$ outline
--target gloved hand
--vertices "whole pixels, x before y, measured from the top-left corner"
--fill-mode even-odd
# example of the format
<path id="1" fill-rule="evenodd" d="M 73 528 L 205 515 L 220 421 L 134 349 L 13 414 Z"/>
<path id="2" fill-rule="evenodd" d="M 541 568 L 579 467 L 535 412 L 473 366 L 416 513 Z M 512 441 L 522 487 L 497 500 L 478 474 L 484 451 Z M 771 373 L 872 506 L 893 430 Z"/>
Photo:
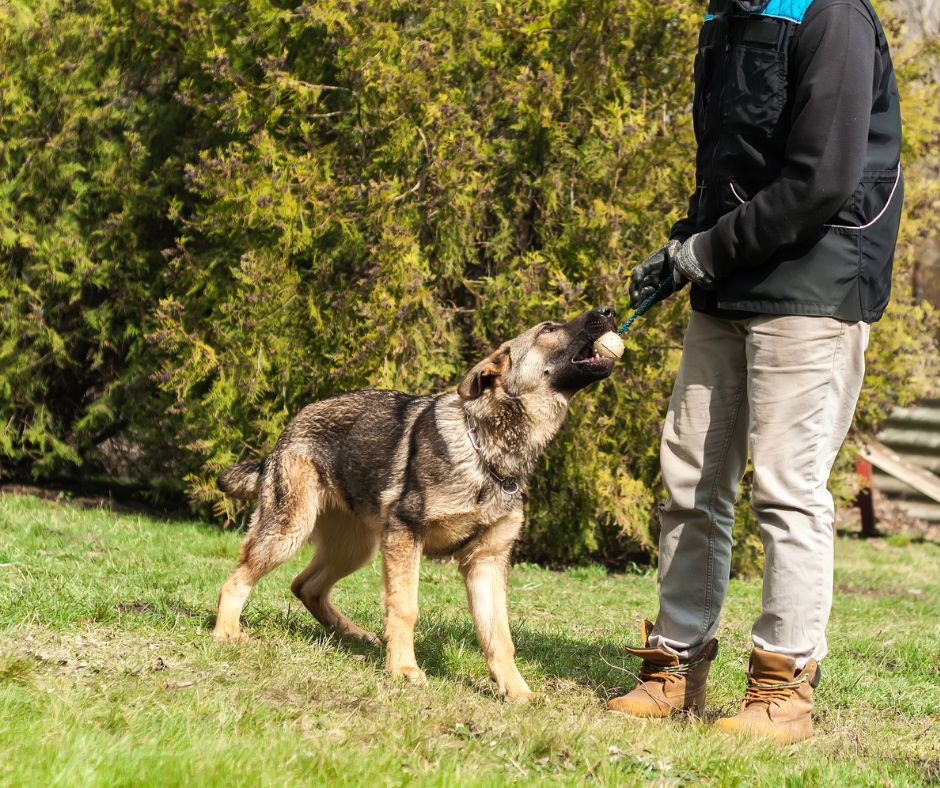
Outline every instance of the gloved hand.
<path id="1" fill-rule="evenodd" d="M 686 281 L 690 281 L 705 289 L 710 289 L 715 281 L 714 275 L 704 267 L 695 253 L 695 242 L 700 234 L 695 234 L 682 243 L 672 259 L 674 280 L 678 283 L 676 289 L 680 288 Z"/>
<path id="2" fill-rule="evenodd" d="M 676 284 L 676 278 L 674 270 L 674 260 L 682 245 L 678 240 L 670 240 L 631 271 L 629 290 L 631 308 L 635 309 L 648 298 L 653 295 L 667 276 L 673 275 L 674 283 L 673 288 L 667 288 L 655 302 L 663 300 L 676 291 L 682 284 Z"/>
<path id="3" fill-rule="evenodd" d="M 651 255 L 632 271 L 629 291 L 631 308 L 636 308 L 648 298 L 653 295 L 667 276 L 671 274 L 673 278 L 673 286 L 665 290 L 653 303 L 658 303 L 683 287 L 689 280 L 707 289 L 713 282 L 715 278 L 703 269 L 694 252 L 695 234 L 683 243 L 673 239 Z"/>

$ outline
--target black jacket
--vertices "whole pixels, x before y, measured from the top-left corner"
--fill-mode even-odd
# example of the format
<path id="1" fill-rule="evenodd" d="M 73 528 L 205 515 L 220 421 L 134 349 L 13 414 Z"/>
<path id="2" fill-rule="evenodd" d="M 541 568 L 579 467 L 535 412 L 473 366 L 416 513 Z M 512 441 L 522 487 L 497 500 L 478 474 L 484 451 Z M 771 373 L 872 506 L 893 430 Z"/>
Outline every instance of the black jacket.
<path id="1" fill-rule="evenodd" d="M 673 226 L 670 237 L 683 240 L 698 232 L 694 250 L 700 266 L 716 280 L 708 290 L 692 286 L 692 308 L 720 315 L 751 313 L 826 315 L 848 320 L 878 321 L 887 305 L 903 192 L 900 158 L 901 130 L 897 85 L 884 31 L 868 0 L 775 0 L 753 3 L 712 0 L 701 32 L 695 66 L 694 128 L 698 147 L 696 165 L 698 187 L 690 199 L 688 216 Z"/>

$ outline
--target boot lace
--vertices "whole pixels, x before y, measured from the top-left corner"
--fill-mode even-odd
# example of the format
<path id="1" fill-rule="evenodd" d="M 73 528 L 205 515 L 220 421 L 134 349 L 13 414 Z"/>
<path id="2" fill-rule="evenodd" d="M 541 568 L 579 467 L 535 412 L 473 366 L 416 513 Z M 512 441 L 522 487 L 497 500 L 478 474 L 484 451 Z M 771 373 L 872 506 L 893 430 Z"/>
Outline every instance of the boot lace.
<path id="1" fill-rule="evenodd" d="M 806 675 L 799 679 L 791 682 L 775 683 L 760 682 L 749 678 L 744 701 L 745 706 L 756 702 L 777 706 L 788 701 L 794 689 L 802 684 L 807 680 Z"/>
<path id="2" fill-rule="evenodd" d="M 703 653 L 693 660 L 673 666 L 664 666 L 651 663 L 643 660 L 639 677 L 640 681 L 661 681 L 665 683 L 672 683 L 685 676 L 694 668 L 705 661 L 706 657 Z"/>

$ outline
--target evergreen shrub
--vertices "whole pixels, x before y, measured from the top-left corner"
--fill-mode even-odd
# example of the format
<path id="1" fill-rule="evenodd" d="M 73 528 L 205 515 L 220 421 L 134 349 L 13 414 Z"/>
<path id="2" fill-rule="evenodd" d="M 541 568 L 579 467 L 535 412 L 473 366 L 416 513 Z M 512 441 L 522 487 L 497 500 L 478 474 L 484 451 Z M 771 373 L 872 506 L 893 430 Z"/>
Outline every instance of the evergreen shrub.
<path id="1" fill-rule="evenodd" d="M 268 0 L 10 0 L 0 7 L 0 458 L 4 478 L 107 480 L 135 485 L 160 498 L 186 497 L 194 511 L 228 521 L 239 514 L 213 487 L 221 467 L 268 452 L 291 414 L 312 400 L 359 387 L 392 387 L 415 392 L 444 391 L 497 343 L 540 319 L 563 319 L 594 305 L 611 304 L 626 317 L 628 270 L 664 240 L 692 188 L 691 63 L 703 5 L 679 0 L 375 1 L 272 2 Z M 654 554 L 659 432 L 678 359 L 688 306 L 680 296 L 637 323 L 613 379 L 577 397 L 565 427 L 534 475 L 521 558 L 556 564 L 600 560 L 616 567 Z M 922 386 L 931 313 L 910 300 L 905 274 L 917 239 L 934 229 L 924 217 L 938 190 L 914 169 L 895 302 L 873 336 L 869 380 L 858 427 L 871 430 L 891 403 L 910 399 Z M 923 52 L 909 58 L 904 114 L 915 119 L 905 147 L 909 161 L 923 157 L 940 129 Z M 754 566 L 753 533 L 742 529 L 748 548 L 742 569 Z M 841 475 L 843 496 L 851 493 L 851 474 Z"/>

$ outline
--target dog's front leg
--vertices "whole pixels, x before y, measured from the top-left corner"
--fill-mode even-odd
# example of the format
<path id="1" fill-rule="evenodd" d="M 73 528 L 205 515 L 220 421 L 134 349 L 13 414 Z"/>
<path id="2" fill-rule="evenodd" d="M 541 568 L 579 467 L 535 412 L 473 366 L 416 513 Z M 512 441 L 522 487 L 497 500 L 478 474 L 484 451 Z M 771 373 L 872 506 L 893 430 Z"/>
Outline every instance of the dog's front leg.
<path id="1" fill-rule="evenodd" d="M 404 676 L 415 684 L 422 685 L 426 683 L 426 675 L 417 665 L 414 649 L 414 631 L 418 613 L 418 583 L 421 551 L 421 544 L 414 532 L 400 523 L 393 521 L 385 531 L 382 542 L 383 570 L 383 597 L 385 620 L 385 632 L 387 648 L 386 667 L 390 674 Z"/>
<path id="2" fill-rule="evenodd" d="M 491 676 L 497 683 L 500 693 L 510 700 L 522 700 L 530 698 L 533 694 L 517 669 L 514 659 L 515 649 L 509 629 L 506 592 L 509 561 L 509 548 L 505 552 L 480 558 L 471 556 L 460 564 L 460 570 L 465 580 L 468 598 L 479 641 L 485 655 Z"/>

